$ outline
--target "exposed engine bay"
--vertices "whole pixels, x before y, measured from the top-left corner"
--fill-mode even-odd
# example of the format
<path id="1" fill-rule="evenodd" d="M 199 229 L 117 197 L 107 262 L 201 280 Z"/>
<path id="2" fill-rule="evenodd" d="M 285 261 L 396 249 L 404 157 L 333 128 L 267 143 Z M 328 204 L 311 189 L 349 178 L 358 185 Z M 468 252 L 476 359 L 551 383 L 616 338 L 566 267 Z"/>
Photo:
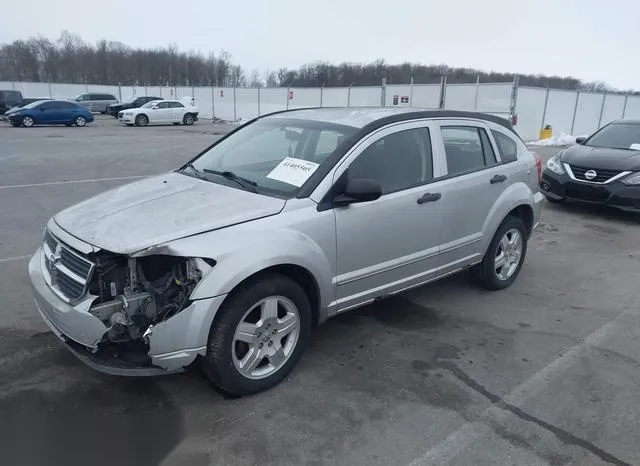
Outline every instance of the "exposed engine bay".
<path id="1" fill-rule="evenodd" d="M 154 255 L 136 258 L 104 252 L 97 255 L 95 268 L 89 287 L 89 293 L 97 297 L 88 311 L 101 320 L 108 328 L 101 343 L 103 347 L 112 344 L 125 344 L 132 343 L 148 346 L 148 335 L 155 324 L 166 320 L 178 313 L 190 304 L 189 297 L 205 272 L 216 263 L 208 260 L 161 255 Z"/>

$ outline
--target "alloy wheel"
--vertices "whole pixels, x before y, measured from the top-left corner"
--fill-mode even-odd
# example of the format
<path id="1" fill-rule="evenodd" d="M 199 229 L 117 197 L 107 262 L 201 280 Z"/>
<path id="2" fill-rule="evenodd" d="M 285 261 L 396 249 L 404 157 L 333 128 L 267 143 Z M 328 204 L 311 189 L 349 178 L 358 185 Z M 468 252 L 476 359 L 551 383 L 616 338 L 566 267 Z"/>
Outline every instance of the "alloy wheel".
<path id="1" fill-rule="evenodd" d="M 497 277 L 501 280 L 508 280 L 518 268 L 522 255 L 523 243 L 522 236 L 519 230 L 512 228 L 505 233 L 501 239 L 497 249 L 494 264 Z"/>

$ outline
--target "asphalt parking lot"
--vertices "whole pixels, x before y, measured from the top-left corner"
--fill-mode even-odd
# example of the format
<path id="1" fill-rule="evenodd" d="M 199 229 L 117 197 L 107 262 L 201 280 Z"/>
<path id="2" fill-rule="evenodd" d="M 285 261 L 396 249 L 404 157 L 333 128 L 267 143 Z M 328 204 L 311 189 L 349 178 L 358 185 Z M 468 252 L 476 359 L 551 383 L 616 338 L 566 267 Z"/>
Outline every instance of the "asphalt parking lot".
<path id="1" fill-rule="evenodd" d="M 640 331 L 638 287 L 640 280 L 639 217 L 578 206 L 545 206 L 542 221 L 529 244 L 525 267 L 513 287 L 496 293 L 476 289 L 463 274 L 334 318 L 316 331 L 312 345 L 289 379 L 270 391 L 248 398 L 230 399 L 215 391 L 195 369 L 185 374 L 151 379 L 118 378 L 99 374 L 76 360 L 46 327 L 34 308 L 26 270 L 29 255 L 38 247 L 46 219 L 63 208 L 109 188 L 176 167 L 215 140 L 228 129 L 202 120 L 192 127 L 122 128 L 103 117 L 85 128 L 48 127 L 14 128 L 0 122 L 0 464 L 13 466 L 76 465 L 174 465 L 195 466 L 224 464 L 467 465 L 559 465 L 640 464 Z M 558 149 L 542 148 L 538 150 L 546 159 Z"/>

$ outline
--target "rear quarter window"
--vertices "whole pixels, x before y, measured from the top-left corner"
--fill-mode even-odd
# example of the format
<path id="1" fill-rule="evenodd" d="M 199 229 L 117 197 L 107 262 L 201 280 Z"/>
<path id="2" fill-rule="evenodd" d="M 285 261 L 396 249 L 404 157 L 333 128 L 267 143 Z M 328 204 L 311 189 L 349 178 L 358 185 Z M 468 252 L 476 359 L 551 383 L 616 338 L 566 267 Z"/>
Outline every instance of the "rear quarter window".
<path id="1" fill-rule="evenodd" d="M 498 131 L 492 130 L 492 134 L 496 142 L 501 159 L 503 163 L 508 163 L 513 162 L 517 160 L 518 146 L 516 142 L 508 136 Z"/>

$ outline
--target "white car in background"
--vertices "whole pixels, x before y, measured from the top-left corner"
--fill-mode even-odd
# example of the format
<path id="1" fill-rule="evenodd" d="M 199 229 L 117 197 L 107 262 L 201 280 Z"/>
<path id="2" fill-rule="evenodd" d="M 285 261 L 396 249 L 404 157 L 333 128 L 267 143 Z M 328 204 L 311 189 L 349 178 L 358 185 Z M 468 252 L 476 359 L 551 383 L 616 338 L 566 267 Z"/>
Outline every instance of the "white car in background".
<path id="1" fill-rule="evenodd" d="M 191 104 L 189 99 L 186 103 L 178 100 L 156 100 L 149 102 L 138 108 L 129 109 L 123 110 L 118 113 L 118 119 L 120 123 L 130 126 L 135 125 L 137 126 L 177 124 L 191 125 L 198 120 L 199 108 Z"/>

